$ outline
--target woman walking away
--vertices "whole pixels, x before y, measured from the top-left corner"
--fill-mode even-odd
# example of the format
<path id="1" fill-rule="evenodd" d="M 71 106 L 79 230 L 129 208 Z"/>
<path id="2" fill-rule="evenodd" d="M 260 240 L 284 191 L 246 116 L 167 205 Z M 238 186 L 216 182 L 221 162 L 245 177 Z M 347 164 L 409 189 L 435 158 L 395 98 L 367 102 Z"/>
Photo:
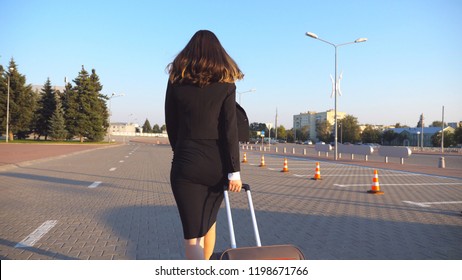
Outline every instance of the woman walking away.
<path id="1" fill-rule="evenodd" d="M 209 259 L 215 247 L 217 214 L 223 199 L 223 186 L 228 185 L 231 192 L 239 192 L 241 188 L 238 133 L 236 118 L 235 82 L 244 76 L 235 62 L 227 53 L 213 32 L 201 30 L 196 32 L 185 47 L 168 66 L 169 79 L 166 92 L 165 109 L 165 117 L 169 140 L 173 151 L 173 158 L 170 176 L 171 185 L 183 227 L 185 254 L 187 259 Z"/>

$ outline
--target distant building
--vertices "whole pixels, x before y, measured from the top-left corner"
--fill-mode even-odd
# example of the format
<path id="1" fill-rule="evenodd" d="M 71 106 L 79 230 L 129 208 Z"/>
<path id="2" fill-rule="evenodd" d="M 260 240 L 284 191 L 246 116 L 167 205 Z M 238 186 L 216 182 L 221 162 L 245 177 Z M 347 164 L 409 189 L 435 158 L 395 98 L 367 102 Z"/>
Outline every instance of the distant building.
<path id="1" fill-rule="evenodd" d="M 108 134 L 114 136 L 128 136 L 151 137 L 156 137 L 167 138 L 168 136 L 167 131 L 163 129 L 161 133 L 147 133 L 143 132 L 143 128 L 137 124 L 135 123 L 129 123 L 115 122 L 110 124 L 108 128 Z"/>
<path id="2" fill-rule="evenodd" d="M 373 129 L 378 130 L 383 132 L 385 130 L 390 128 L 394 128 L 395 127 L 391 127 L 382 125 L 374 125 L 366 124 L 363 124 L 359 125 L 359 126 L 361 134 L 367 127 L 371 127 Z"/>
<path id="3" fill-rule="evenodd" d="M 308 126 L 310 140 L 317 141 L 316 124 L 317 121 L 322 121 L 327 120 L 333 126 L 335 122 L 335 110 L 329 110 L 324 112 L 315 112 L 309 111 L 305 113 L 301 113 L 293 116 L 293 128 L 297 129 L 301 129 L 306 126 Z M 343 119 L 346 115 L 346 113 L 337 111 L 337 120 Z"/>
<path id="4" fill-rule="evenodd" d="M 401 146 L 399 145 L 408 146 L 422 146 L 422 127 L 416 127 L 412 128 L 396 128 L 390 129 L 399 135 L 396 139 L 391 142 L 392 146 L 393 145 Z M 441 132 L 441 127 L 423 127 L 423 147 L 432 147 L 433 145 L 431 138 L 435 133 Z M 448 131 L 452 133 L 454 132 L 454 128 L 447 126 L 443 131 Z"/>
<path id="5" fill-rule="evenodd" d="M 117 122 L 113 123 L 110 123 L 110 125 L 108 129 L 110 134 L 115 135 L 134 135 L 137 133 L 142 133 L 142 126 L 141 128 L 138 124 L 130 123 L 126 123 Z"/>
<path id="6" fill-rule="evenodd" d="M 42 91 L 43 85 L 32 85 L 32 90 L 35 92 L 40 93 Z M 52 89 L 56 91 L 58 91 L 58 89 L 61 93 L 64 92 L 65 88 L 64 86 L 52 86 Z"/>
<path id="7" fill-rule="evenodd" d="M 459 127 L 462 127 L 462 122 L 452 122 L 448 123 L 448 125 L 449 126 L 455 129 Z"/>

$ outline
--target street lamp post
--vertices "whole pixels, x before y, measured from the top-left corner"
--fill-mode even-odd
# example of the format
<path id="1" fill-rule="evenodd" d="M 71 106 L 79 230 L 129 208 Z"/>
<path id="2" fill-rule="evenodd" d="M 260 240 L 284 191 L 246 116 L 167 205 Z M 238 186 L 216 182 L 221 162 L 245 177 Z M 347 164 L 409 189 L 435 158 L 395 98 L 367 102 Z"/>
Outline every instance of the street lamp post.
<path id="1" fill-rule="evenodd" d="M 439 162 L 439 168 L 445 168 L 445 164 L 444 149 L 444 105 L 442 108 L 442 122 L 441 139 L 441 156 Z"/>
<path id="2" fill-rule="evenodd" d="M 241 95 L 244 93 L 254 92 L 257 90 L 255 89 L 251 89 L 243 92 L 238 92 L 239 96 L 239 104 L 242 105 L 241 100 Z"/>
<path id="3" fill-rule="evenodd" d="M 128 115 L 128 122 L 126 126 L 125 127 L 125 131 L 123 141 L 125 145 L 125 137 L 126 135 L 129 140 L 129 131 L 130 119 L 134 114 L 132 113 Z"/>
<path id="4" fill-rule="evenodd" d="M 424 145 L 424 117 L 422 112 L 421 117 L 421 144 L 420 142 L 421 146 L 421 150 L 423 151 Z"/>
<path id="5" fill-rule="evenodd" d="M 420 136 L 421 132 L 419 131 L 417 131 L 417 148 L 421 147 L 420 146 L 419 139 L 420 141 Z"/>
<path id="6" fill-rule="evenodd" d="M 335 70 L 334 91 L 334 102 L 335 106 L 334 111 L 335 111 L 334 118 L 334 142 L 334 159 L 338 161 L 338 138 L 337 117 L 337 97 L 338 89 L 337 82 L 338 84 L 337 75 L 337 48 L 340 46 L 351 44 L 364 42 L 367 41 L 367 38 L 359 38 L 352 42 L 350 42 L 339 44 L 334 44 L 328 41 L 324 40 L 320 38 L 314 33 L 310 32 L 306 32 L 306 36 L 319 40 L 328 44 L 334 47 L 335 51 Z"/>
<path id="7" fill-rule="evenodd" d="M 443 156 L 444 154 L 444 105 L 442 108 L 442 128 L 441 143 L 441 150 Z"/>
<path id="8" fill-rule="evenodd" d="M 109 99 L 109 129 L 108 138 L 108 142 L 110 142 L 112 137 L 111 119 L 112 113 L 112 98 L 114 98 L 124 96 L 124 94 L 115 94 L 114 92 L 108 97 Z"/>
<path id="9" fill-rule="evenodd" d="M 277 137 L 278 121 L 278 113 L 277 108 L 276 106 L 276 110 L 275 123 L 275 139 L 277 143 L 278 139 L 277 141 L 278 138 Z"/>
<path id="10" fill-rule="evenodd" d="M 10 75 L 14 68 L 9 68 L 10 72 L 7 77 L 7 104 L 6 121 L 6 143 L 8 143 L 9 139 L 9 112 L 10 88 Z"/>

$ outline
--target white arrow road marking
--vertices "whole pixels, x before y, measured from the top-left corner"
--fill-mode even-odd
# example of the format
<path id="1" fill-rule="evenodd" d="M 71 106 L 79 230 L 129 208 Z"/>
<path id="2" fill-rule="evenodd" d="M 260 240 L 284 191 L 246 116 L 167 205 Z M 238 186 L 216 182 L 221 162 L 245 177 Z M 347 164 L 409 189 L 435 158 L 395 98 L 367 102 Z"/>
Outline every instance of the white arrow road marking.
<path id="1" fill-rule="evenodd" d="M 33 232 L 25 238 L 20 242 L 15 245 L 15 248 L 18 248 L 31 247 L 37 242 L 47 233 L 56 225 L 58 221 L 56 220 L 47 220 Z"/>
<path id="2" fill-rule="evenodd" d="M 88 188 L 95 188 L 99 186 L 102 182 L 100 181 L 95 181 L 95 182 L 88 186 Z"/>

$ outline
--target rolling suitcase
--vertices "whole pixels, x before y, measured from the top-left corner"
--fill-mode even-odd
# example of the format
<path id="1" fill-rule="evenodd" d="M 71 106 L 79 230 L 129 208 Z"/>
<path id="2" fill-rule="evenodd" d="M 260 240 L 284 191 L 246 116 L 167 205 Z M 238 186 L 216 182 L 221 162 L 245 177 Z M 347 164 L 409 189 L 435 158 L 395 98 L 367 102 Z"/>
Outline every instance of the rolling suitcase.
<path id="1" fill-rule="evenodd" d="M 222 260 L 304 260 L 305 258 L 302 252 L 296 247 L 292 245 L 284 245 L 262 246 L 261 244 L 259 232 L 252 200 L 250 188 L 249 184 L 243 184 L 243 187 L 247 195 L 256 242 L 257 247 L 245 247 L 237 248 L 232 217 L 230 203 L 227 189 L 224 190 L 224 197 L 227 215 L 230 234 L 231 248 L 222 253 L 219 259 Z"/>

